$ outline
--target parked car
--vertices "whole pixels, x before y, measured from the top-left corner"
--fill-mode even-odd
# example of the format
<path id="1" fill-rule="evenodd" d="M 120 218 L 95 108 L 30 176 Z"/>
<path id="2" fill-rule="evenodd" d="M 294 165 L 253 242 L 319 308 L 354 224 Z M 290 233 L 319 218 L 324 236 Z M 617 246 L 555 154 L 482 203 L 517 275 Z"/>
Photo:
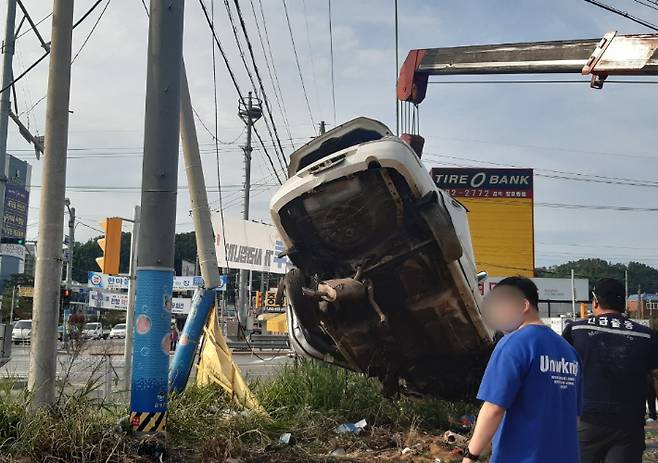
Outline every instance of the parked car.
<path id="1" fill-rule="evenodd" d="M 112 339 L 124 339 L 126 336 L 126 324 L 124 323 L 119 323 L 121 324 L 116 324 L 111 330 L 109 334 L 109 338 Z"/>
<path id="2" fill-rule="evenodd" d="M 15 323 L 12 332 L 12 343 L 29 343 L 31 339 L 32 324 L 32 320 L 20 320 Z"/>
<path id="3" fill-rule="evenodd" d="M 82 331 L 82 335 L 83 339 L 93 339 L 95 340 L 104 338 L 104 335 L 102 325 L 100 322 L 88 322 L 83 326 Z"/>
<path id="4" fill-rule="evenodd" d="M 417 154 L 382 123 L 366 118 L 358 118 L 317 137 L 291 155 L 288 179 L 272 198 L 270 205 L 272 219 L 284 242 L 287 256 L 295 267 L 286 275 L 277 296 L 282 301 L 284 292 L 288 299 L 289 333 L 292 345 L 299 354 L 377 377 L 383 383 L 383 392 L 390 395 L 402 392 L 427 394 L 448 398 L 473 398 L 493 345 L 493 335 L 484 324 L 478 307 L 481 301 L 465 207 L 436 186 Z"/>

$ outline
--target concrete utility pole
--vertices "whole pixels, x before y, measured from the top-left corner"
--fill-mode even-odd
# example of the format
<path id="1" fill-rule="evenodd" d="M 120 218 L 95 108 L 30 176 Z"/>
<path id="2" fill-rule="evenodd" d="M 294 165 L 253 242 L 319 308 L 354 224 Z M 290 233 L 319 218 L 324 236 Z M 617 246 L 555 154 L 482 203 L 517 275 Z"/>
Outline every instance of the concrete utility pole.
<path id="1" fill-rule="evenodd" d="M 131 387 L 130 419 L 133 430 L 137 432 L 160 433 L 165 431 L 168 399 L 169 340 L 174 270 L 174 248 L 176 212 L 183 29 L 184 1 L 152 0 L 150 4 L 145 122 L 140 231 L 138 245 L 137 291 L 134 318 L 133 361 Z"/>
<path id="2" fill-rule="evenodd" d="M 130 391 L 131 382 L 132 360 L 132 355 L 134 328 L 134 314 L 136 287 L 137 249 L 140 225 L 140 218 L 141 210 L 140 206 L 135 206 L 134 211 L 133 225 L 131 237 L 128 296 L 128 304 L 126 316 L 126 332 L 124 348 L 124 387 L 126 391 Z"/>
<path id="3" fill-rule="evenodd" d="M 71 47 L 73 14 L 73 0 L 54 0 L 52 27 L 52 40 L 48 82 L 46 121 L 45 131 L 47 143 L 43 164 L 43 182 L 40 200 L 39 235 L 39 245 L 37 249 L 33 313 L 33 326 L 31 344 L 31 359 L 27 389 L 32 392 L 32 407 L 38 407 L 53 404 L 55 391 L 57 326 L 59 314 L 60 285 L 62 265 L 62 250 L 61 239 L 63 230 L 69 112 Z"/>
<path id="4" fill-rule="evenodd" d="M 75 208 L 70 207 L 70 201 L 67 197 L 64 201 L 69 213 L 69 218 L 68 225 L 69 229 L 68 240 L 68 257 L 67 261 L 66 284 L 66 288 L 70 290 L 72 286 L 72 277 L 73 257 L 75 238 Z"/>
<path id="5" fill-rule="evenodd" d="M 182 73 L 181 102 L 181 138 L 188 186 L 190 194 L 191 208 L 194 225 L 197 248 L 197 260 L 200 264 L 204 285 L 195 291 L 190 312 L 187 317 L 170 369 L 169 380 L 170 391 L 179 392 L 186 387 L 202 331 L 214 302 L 216 293 L 214 289 L 220 286 L 221 282 L 215 246 L 215 237 L 212 224 L 194 119 L 194 115 L 184 66 Z"/>
<path id="6" fill-rule="evenodd" d="M 243 215 L 243 220 L 249 220 L 250 186 L 251 156 L 252 152 L 251 139 L 252 128 L 255 123 L 262 115 L 262 110 L 260 100 L 253 97 L 251 92 L 249 92 L 246 101 L 239 101 L 239 116 L 246 125 L 247 131 L 246 143 L 243 148 L 244 154 L 245 178 L 244 186 Z M 250 292 L 247 287 L 249 276 L 249 271 L 241 268 L 239 283 L 239 310 L 238 314 L 239 322 L 242 327 L 244 332 L 247 326 L 247 321 L 250 296 Z"/>
<path id="7" fill-rule="evenodd" d="M 6 157 L 9 115 L 11 108 L 10 96 L 11 92 L 8 87 L 11 83 L 13 79 L 13 73 L 12 64 L 15 47 L 15 32 L 16 0 L 6 0 L 7 8 L 5 35 L 2 47 L 3 60 L 2 79 L 2 88 L 8 89 L 0 94 L 0 218 L 4 218 L 4 203 L 7 178 L 6 177 Z M 0 238 L 3 231 L 1 226 L 4 222 L 0 219 Z"/>

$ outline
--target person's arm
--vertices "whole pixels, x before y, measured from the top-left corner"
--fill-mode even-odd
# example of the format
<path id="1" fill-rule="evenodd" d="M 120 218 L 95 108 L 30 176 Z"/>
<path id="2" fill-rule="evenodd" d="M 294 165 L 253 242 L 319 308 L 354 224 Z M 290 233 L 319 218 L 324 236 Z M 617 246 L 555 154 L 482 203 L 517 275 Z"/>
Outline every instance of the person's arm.
<path id="1" fill-rule="evenodd" d="M 477 418 L 476 424 L 473 435 L 468 445 L 469 452 L 474 455 L 481 455 L 491 441 L 499 426 L 505 414 L 505 409 L 498 405 L 485 401 L 482 406 Z M 464 458 L 462 463 L 470 463 L 474 461 L 469 458 Z"/>

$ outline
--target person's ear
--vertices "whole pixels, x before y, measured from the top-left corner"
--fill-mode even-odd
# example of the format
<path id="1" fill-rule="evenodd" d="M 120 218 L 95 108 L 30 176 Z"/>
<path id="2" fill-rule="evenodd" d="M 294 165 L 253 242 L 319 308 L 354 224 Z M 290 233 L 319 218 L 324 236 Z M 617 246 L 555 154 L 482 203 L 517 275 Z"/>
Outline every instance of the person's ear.
<path id="1" fill-rule="evenodd" d="M 526 314 L 531 310 L 531 306 L 530 302 L 526 299 L 524 299 L 524 304 L 523 313 Z"/>

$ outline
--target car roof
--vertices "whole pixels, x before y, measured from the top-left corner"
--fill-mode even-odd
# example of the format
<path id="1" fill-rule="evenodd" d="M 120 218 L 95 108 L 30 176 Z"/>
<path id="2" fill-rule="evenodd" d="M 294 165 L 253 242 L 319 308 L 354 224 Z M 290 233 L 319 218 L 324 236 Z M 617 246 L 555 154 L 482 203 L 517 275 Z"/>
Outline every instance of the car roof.
<path id="1" fill-rule="evenodd" d="M 389 128 L 381 122 L 365 117 L 359 117 L 337 127 L 313 139 L 292 153 L 288 169 L 288 173 L 289 177 L 295 175 L 298 171 L 328 155 L 349 147 L 362 143 L 379 139 L 393 134 Z"/>

